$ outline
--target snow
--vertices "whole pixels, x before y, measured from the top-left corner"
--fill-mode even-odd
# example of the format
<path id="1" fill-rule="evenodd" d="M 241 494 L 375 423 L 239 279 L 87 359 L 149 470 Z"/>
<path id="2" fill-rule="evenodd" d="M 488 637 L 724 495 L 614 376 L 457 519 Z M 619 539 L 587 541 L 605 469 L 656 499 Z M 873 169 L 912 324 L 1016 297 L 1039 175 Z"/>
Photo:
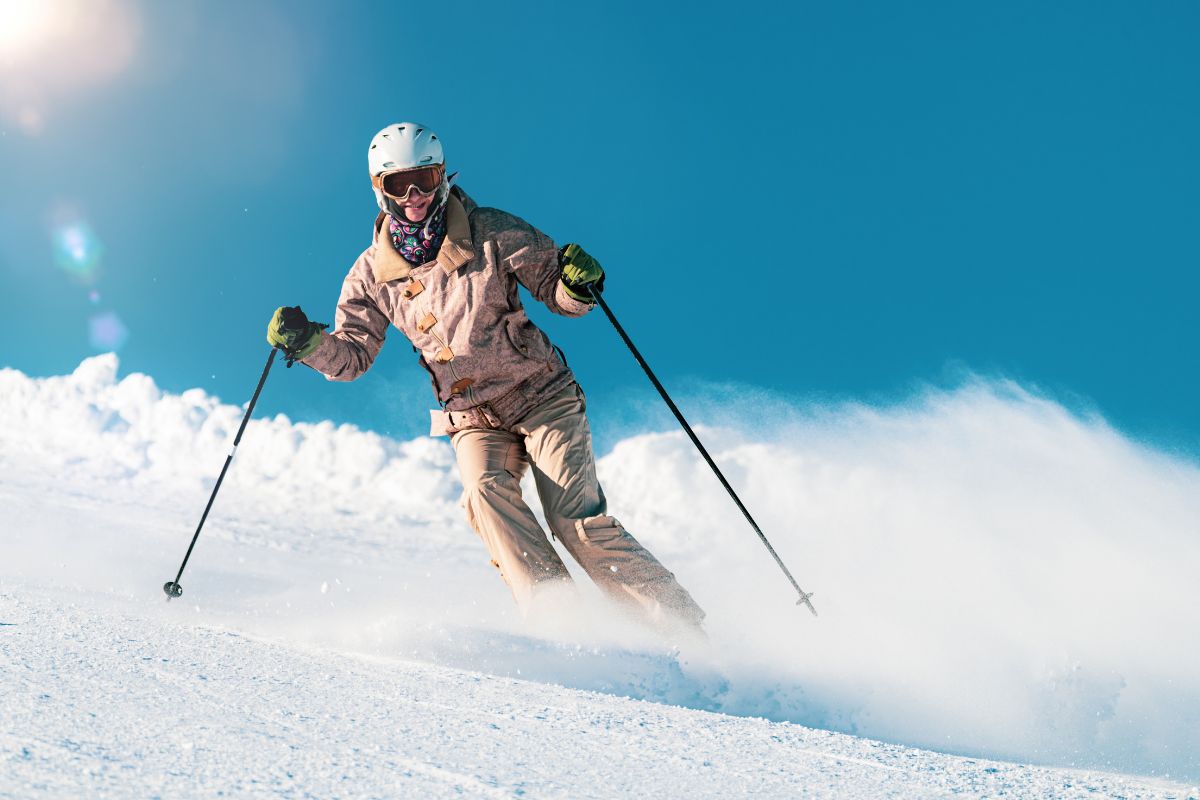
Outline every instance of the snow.
<path id="1" fill-rule="evenodd" d="M 957 758 L 789 724 L 727 716 L 391 658 L 373 658 L 266 641 L 236 631 L 174 621 L 162 613 L 132 613 L 73 601 L 21 585 L 1 596 L 8 618 L 19 620 L 4 633 L 6 703 L 0 745 L 4 765 L 0 796 L 87 796 L 470 797 L 846 797 L 929 797 L 1010 793 L 1025 797 L 1184 796 L 1166 783 Z"/>
<path id="2" fill-rule="evenodd" d="M 710 643 L 665 642 L 614 614 L 589 587 L 522 622 L 458 507 L 452 454 L 444 439 L 400 442 L 346 426 L 298 424 L 281 417 L 252 421 L 183 581 L 184 597 L 167 604 L 160 586 L 172 579 L 243 413 L 197 390 L 173 396 L 142 374 L 119 378 L 116 357 L 102 355 L 67 376 L 41 379 L 0 371 L 0 796 L 469 796 L 476 797 L 743 796 L 1200 796 L 1200 677 L 1193 573 L 1200 556 L 1200 469 L 1013 384 L 975 380 L 952 392 L 927 391 L 893 407 L 807 406 L 755 418 L 756 428 L 704 429 L 704 438 L 822 614 L 809 616 L 683 437 L 673 432 L 626 437 L 600 463 L 613 512 L 676 572 L 709 612 Z"/>

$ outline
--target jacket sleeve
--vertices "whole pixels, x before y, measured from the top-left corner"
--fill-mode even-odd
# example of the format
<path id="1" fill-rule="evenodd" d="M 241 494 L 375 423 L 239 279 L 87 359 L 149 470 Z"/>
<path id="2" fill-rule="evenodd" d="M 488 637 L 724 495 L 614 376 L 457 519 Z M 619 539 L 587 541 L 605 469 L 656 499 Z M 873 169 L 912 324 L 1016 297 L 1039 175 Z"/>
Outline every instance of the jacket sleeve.
<path id="1" fill-rule="evenodd" d="M 537 300 L 543 303 L 554 313 L 570 317 L 579 317 L 590 311 L 593 305 L 570 297 L 561 283 L 561 270 L 558 260 L 558 248 L 550 238 L 523 220 L 512 215 L 488 209 L 491 215 L 486 224 L 494 227 L 494 236 L 499 249 L 499 257 L 504 268 L 512 272 L 520 284 L 526 287 Z"/>
<path id="2" fill-rule="evenodd" d="M 350 381 L 359 377 L 369 369 L 383 345 L 390 321 L 376 303 L 369 289 L 368 280 L 369 269 L 364 254 L 354 265 L 343 284 L 335 316 L 335 327 L 332 333 L 326 332 L 318 348 L 301 362 L 325 375 L 327 379 L 337 381 Z"/>

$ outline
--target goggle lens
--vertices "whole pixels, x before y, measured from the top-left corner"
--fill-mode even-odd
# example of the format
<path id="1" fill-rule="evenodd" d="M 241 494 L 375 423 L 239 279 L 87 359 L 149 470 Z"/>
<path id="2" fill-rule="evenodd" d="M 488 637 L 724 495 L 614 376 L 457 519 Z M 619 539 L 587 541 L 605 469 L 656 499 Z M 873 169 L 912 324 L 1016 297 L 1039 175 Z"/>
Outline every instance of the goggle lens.
<path id="1" fill-rule="evenodd" d="M 381 188 L 384 194 L 398 198 L 404 198 L 408 195 L 410 186 L 414 187 L 423 194 L 431 194 L 440 184 L 444 174 L 442 165 L 429 166 L 386 173 L 380 176 Z"/>

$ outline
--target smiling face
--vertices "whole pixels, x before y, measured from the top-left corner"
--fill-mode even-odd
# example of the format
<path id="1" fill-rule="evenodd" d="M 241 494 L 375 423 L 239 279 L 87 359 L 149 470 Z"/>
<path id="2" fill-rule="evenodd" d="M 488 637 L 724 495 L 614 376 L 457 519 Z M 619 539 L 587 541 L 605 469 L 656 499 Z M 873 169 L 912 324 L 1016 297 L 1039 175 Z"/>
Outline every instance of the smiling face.
<path id="1" fill-rule="evenodd" d="M 410 222 L 419 222 L 424 220 L 435 199 L 435 193 L 425 196 L 414 190 L 409 192 L 409 197 L 405 200 L 395 200 L 396 204 L 403 209 L 406 219 Z"/>
<path id="2" fill-rule="evenodd" d="M 380 207 L 409 223 L 416 223 L 425 220 L 438 199 L 440 189 L 446 189 L 445 169 L 443 164 L 432 164 L 423 167 L 397 168 L 386 170 L 372 177 L 372 184 L 378 195 Z M 389 161 L 389 166 L 396 166 Z"/>

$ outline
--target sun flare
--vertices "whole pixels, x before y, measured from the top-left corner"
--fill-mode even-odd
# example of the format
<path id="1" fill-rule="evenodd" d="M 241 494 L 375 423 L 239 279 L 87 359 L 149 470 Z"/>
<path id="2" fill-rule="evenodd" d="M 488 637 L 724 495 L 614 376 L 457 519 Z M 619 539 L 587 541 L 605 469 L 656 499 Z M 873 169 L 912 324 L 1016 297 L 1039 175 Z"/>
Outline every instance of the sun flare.
<path id="1" fill-rule="evenodd" d="M 141 21 L 135 0 L 0 0 L 0 121 L 32 136 L 40 135 L 55 111 L 70 102 L 70 95 L 82 89 L 97 89 L 118 77 L 135 61 L 141 32 Z"/>
<path id="2" fill-rule="evenodd" d="M 49 36 L 54 18 L 57 4 L 46 0 L 4 0 L 0 5 L 0 59 L 17 58 L 37 49 Z"/>

